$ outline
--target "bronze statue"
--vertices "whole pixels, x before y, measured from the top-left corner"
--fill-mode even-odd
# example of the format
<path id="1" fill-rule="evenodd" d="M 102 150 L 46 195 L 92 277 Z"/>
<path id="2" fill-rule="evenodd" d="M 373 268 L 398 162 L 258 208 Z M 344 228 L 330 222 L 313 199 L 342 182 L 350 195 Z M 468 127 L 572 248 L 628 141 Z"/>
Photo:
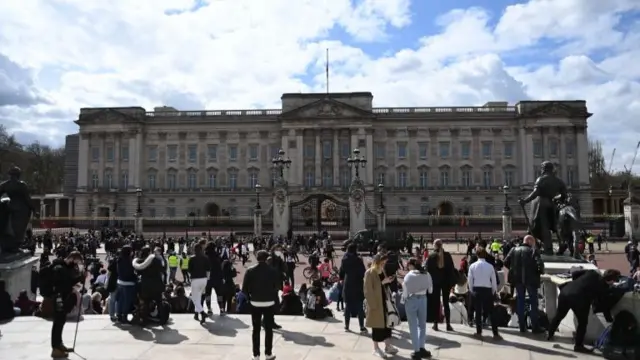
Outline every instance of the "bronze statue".
<path id="1" fill-rule="evenodd" d="M 567 198 L 567 189 L 565 183 L 555 175 L 554 166 L 550 161 L 544 161 L 541 165 L 541 175 L 537 179 L 533 191 L 525 198 L 519 200 L 520 205 L 523 206 L 531 201 L 532 205 L 532 222 L 530 225 L 530 231 L 533 236 L 542 242 L 543 246 L 543 252 L 549 255 L 553 255 L 553 248 L 551 234 L 552 231 L 557 233 L 557 228 L 558 210 L 556 205 L 556 201 L 565 202 Z"/>
<path id="2" fill-rule="evenodd" d="M 9 172 L 9 180 L 0 183 L 0 195 L 2 199 L 0 202 L 0 258 L 12 257 L 22 253 L 21 246 L 25 239 L 25 234 L 31 219 L 33 212 L 30 195 L 26 183 L 20 180 L 21 170 L 17 167 L 13 167 Z"/>

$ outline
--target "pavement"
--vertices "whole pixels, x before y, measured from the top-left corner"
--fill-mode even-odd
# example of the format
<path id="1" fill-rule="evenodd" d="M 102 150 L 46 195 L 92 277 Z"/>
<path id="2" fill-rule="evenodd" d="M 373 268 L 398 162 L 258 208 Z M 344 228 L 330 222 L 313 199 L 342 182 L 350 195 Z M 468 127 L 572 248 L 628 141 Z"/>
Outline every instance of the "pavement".
<path id="1" fill-rule="evenodd" d="M 78 323 L 76 354 L 69 355 L 71 359 L 77 358 L 89 360 L 149 360 L 156 359 L 189 360 L 250 359 L 252 355 L 251 346 L 251 320 L 249 315 L 215 316 L 203 327 L 189 315 L 173 315 L 168 325 L 161 327 L 140 328 L 133 326 L 124 326 L 120 328 L 112 323 L 106 315 L 88 315 Z M 578 358 L 586 360 L 595 359 L 600 356 L 576 354 L 572 351 L 571 338 L 566 334 L 559 333 L 553 342 L 547 342 L 533 335 L 521 336 L 516 329 L 503 329 L 504 341 L 494 343 L 486 333 L 486 342 L 471 337 L 474 329 L 461 325 L 454 325 L 455 332 L 434 332 L 429 327 L 426 345 L 436 359 L 466 360 L 470 357 L 498 360 L 526 359 L 531 360 Z M 312 320 L 301 317 L 277 316 L 276 321 L 284 328 L 274 333 L 273 352 L 279 360 L 358 360 L 372 357 L 372 343 L 369 336 L 352 333 L 344 333 L 342 319 Z M 51 322 L 35 317 L 18 317 L 12 321 L 0 326 L 2 333 L 0 340 L 0 358 L 16 360 L 39 360 L 50 359 L 50 340 Z M 395 329 L 392 343 L 401 350 L 395 358 L 408 359 L 412 350 L 406 321 Z M 67 323 L 63 335 L 64 343 L 70 346 L 74 343 L 75 323 Z"/>

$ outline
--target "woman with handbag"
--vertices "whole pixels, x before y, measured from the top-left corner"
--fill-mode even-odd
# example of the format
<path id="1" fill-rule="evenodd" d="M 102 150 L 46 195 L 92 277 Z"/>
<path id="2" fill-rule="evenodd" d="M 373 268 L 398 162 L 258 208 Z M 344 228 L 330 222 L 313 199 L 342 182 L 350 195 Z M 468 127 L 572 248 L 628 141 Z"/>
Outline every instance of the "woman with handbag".
<path id="1" fill-rule="evenodd" d="M 363 289 L 366 303 L 366 314 L 365 325 L 372 329 L 371 336 L 373 343 L 374 354 L 382 358 L 395 354 L 399 351 L 391 345 L 392 330 L 388 320 L 389 310 L 388 306 L 389 296 L 387 285 L 393 281 L 393 277 L 385 275 L 383 269 L 387 259 L 385 255 L 377 254 L 374 258 L 369 269 L 365 272 Z M 379 347 L 380 342 L 385 344 L 384 351 Z"/>

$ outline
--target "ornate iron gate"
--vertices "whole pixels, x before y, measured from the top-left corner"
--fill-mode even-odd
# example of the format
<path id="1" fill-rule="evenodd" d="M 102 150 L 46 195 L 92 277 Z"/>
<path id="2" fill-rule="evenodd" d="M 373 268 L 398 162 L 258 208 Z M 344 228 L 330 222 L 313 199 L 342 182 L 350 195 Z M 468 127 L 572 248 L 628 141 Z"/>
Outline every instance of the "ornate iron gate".
<path id="1" fill-rule="evenodd" d="M 377 216 L 375 212 L 371 210 L 369 206 L 366 206 L 365 219 L 365 224 L 367 229 L 377 229 Z"/>
<path id="2" fill-rule="evenodd" d="M 301 201 L 290 203 L 291 219 L 291 228 L 294 233 L 319 233 L 325 230 L 329 232 L 334 231 L 343 230 L 348 231 L 349 225 L 349 207 L 347 202 L 340 201 L 327 195 L 321 194 L 309 196 Z"/>

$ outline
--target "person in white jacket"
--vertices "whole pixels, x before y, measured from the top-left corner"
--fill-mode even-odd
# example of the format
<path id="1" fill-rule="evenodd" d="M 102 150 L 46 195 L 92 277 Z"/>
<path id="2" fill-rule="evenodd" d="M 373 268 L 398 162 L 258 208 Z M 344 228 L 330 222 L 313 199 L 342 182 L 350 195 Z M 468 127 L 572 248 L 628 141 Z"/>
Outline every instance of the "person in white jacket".
<path id="1" fill-rule="evenodd" d="M 405 309 L 410 332 L 411 339 L 414 350 L 411 357 L 415 360 L 419 359 L 430 358 L 431 354 L 424 346 L 426 339 L 427 311 L 427 295 L 433 292 L 433 285 L 431 277 L 428 272 L 424 269 L 418 259 L 413 258 L 408 261 L 407 266 L 408 271 L 403 280 L 403 287 L 402 300 L 405 305 Z"/>

